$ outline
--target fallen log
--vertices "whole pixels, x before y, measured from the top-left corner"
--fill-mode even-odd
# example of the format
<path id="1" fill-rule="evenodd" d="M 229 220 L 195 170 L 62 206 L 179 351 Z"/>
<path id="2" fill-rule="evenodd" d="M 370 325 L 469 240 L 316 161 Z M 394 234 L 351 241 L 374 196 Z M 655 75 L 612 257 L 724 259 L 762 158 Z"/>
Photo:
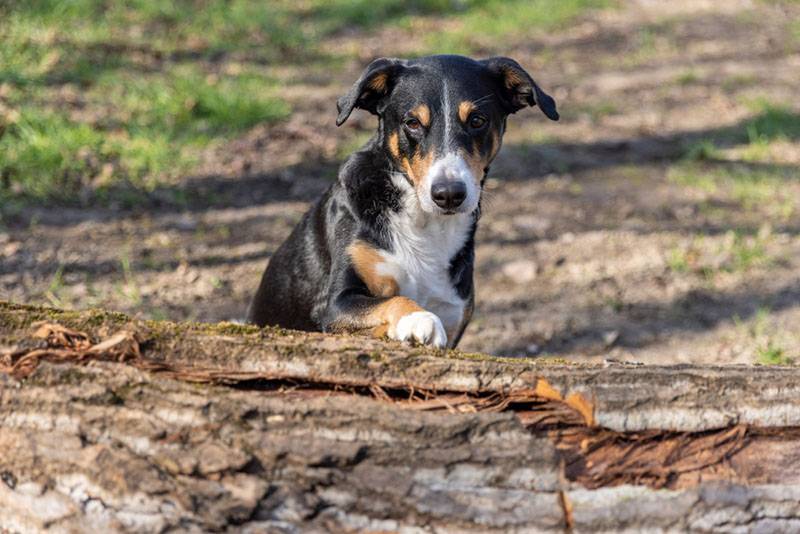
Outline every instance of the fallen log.
<path id="1" fill-rule="evenodd" d="M 171 528 L 260 532 L 312 530 L 355 531 L 482 531 L 752 528 L 787 530 L 800 526 L 800 474 L 800 370 L 792 367 L 638 366 L 592 366 L 430 350 L 355 336 L 331 336 L 228 324 L 211 325 L 144 321 L 105 311 L 70 312 L 0 302 L 0 530 L 159 531 Z"/>

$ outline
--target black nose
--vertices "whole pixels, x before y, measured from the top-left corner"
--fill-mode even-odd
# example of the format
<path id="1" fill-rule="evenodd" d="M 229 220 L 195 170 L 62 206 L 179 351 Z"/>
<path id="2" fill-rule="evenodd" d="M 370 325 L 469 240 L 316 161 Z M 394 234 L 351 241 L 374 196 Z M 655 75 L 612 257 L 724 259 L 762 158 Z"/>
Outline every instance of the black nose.
<path id="1" fill-rule="evenodd" d="M 443 182 L 434 183 L 431 188 L 431 196 L 436 205 L 444 209 L 449 210 L 454 209 L 461 205 L 466 198 L 467 192 L 466 184 L 461 181 L 441 181 Z"/>

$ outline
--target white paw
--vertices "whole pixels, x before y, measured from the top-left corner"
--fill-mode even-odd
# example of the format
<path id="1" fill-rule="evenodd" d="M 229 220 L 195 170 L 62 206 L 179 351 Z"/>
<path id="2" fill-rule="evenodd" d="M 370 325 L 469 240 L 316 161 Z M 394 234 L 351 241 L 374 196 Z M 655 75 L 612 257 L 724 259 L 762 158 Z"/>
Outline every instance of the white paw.
<path id="1" fill-rule="evenodd" d="M 401 317 L 397 324 L 394 332 L 390 332 L 389 336 L 394 339 L 402 341 L 415 341 L 422 344 L 427 344 L 439 348 L 445 347 L 447 343 L 447 336 L 441 321 L 435 314 L 425 311 L 416 311 Z"/>

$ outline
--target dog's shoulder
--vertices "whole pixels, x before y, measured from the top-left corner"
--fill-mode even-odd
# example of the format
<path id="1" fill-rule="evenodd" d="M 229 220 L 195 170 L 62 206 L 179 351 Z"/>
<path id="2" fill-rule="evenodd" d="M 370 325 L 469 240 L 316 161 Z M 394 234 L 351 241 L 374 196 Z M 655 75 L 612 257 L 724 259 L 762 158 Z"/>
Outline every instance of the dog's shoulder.
<path id="1" fill-rule="evenodd" d="M 374 230 L 381 234 L 385 233 L 389 215 L 398 212 L 402 209 L 402 193 L 388 177 L 389 162 L 385 154 L 368 145 L 363 149 L 353 153 L 341 167 L 338 178 L 338 186 L 341 191 L 340 201 L 345 201 L 352 215 L 367 232 Z"/>

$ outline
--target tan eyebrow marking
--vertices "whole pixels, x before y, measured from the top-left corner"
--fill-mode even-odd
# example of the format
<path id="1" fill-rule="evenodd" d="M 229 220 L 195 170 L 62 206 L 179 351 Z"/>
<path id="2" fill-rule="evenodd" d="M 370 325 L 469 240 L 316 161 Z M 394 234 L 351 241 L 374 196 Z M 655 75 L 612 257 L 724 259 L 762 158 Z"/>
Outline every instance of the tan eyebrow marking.
<path id="1" fill-rule="evenodd" d="M 421 104 L 411 110 L 410 113 L 416 118 L 417 118 L 424 127 L 429 127 L 431 118 L 430 113 L 430 108 L 425 104 Z"/>
<path id="2" fill-rule="evenodd" d="M 477 109 L 474 103 L 470 101 L 462 101 L 458 107 L 458 116 L 462 123 L 466 123 L 471 113 Z"/>

